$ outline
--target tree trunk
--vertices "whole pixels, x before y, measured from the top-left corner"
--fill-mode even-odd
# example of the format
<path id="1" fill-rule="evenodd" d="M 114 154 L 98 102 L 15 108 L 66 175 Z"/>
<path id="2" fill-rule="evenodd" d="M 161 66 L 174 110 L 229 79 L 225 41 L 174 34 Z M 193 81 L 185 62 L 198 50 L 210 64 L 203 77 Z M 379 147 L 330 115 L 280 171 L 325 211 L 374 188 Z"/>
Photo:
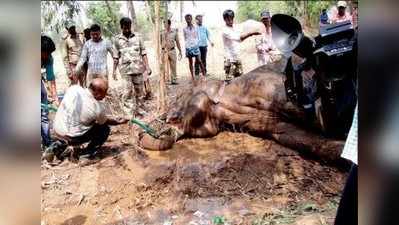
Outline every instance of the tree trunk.
<path id="1" fill-rule="evenodd" d="M 184 1 L 180 1 L 180 23 L 183 23 L 183 15 Z"/>
<path id="2" fill-rule="evenodd" d="M 127 4 L 130 17 L 132 21 L 132 25 L 133 25 L 136 31 L 137 28 L 137 20 L 134 6 L 133 1 L 127 1 Z"/>
<path id="3" fill-rule="evenodd" d="M 161 36 L 160 29 L 160 4 L 159 0 L 154 2 L 155 6 L 155 31 L 156 29 L 155 36 L 156 44 L 157 62 L 159 66 L 159 78 L 158 99 L 158 114 L 162 114 L 166 112 L 166 100 L 165 98 L 166 94 L 165 79 L 164 81 L 165 76 L 164 65 L 161 55 L 160 36 Z"/>
<path id="4" fill-rule="evenodd" d="M 155 26 L 154 21 L 151 14 L 151 8 L 148 2 L 149 1 L 145 1 L 145 5 L 146 5 L 145 9 L 146 15 L 148 19 L 153 27 Z"/>

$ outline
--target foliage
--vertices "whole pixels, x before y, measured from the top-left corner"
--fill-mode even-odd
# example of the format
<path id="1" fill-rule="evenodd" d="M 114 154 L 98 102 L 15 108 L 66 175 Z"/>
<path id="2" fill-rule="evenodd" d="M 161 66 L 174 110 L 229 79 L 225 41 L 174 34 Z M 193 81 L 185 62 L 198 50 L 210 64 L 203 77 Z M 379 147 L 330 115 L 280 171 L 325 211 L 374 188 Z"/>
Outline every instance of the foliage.
<path id="1" fill-rule="evenodd" d="M 72 20 L 74 17 L 78 15 L 82 7 L 80 3 L 76 1 L 41 1 L 41 28 L 42 32 L 54 31 L 58 34 L 63 29 L 65 24 L 68 20 Z"/>
<path id="2" fill-rule="evenodd" d="M 134 30 L 139 32 L 143 35 L 144 39 L 148 39 L 150 34 L 151 34 L 152 30 L 152 26 L 145 13 L 141 12 L 140 11 L 137 15 L 136 13 L 137 24 L 137 28 L 134 28 Z"/>
<path id="3" fill-rule="evenodd" d="M 149 18 L 154 25 L 155 23 L 155 1 L 147 1 L 148 5 L 150 9 L 150 18 Z M 170 1 L 161 1 L 160 4 L 160 19 L 164 18 L 166 14 L 167 7 Z"/>
<path id="4" fill-rule="evenodd" d="M 87 12 L 87 16 L 95 23 L 99 24 L 102 29 L 102 34 L 106 37 L 111 37 L 115 35 L 120 32 L 119 24 L 118 19 L 122 17 L 120 10 L 121 4 L 117 2 L 113 1 L 106 2 L 105 0 L 100 2 L 90 2 L 88 6 Z"/>
<path id="5" fill-rule="evenodd" d="M 336 2 L 332 0 L 324 1 L 300 1 L 296 0 L 294 1 L 239 1 L 238 3 L 237 18 L 239 22 L 246 21 L 244 20 L 251 19 L 258 20 L 261 12 L 264 10 L 269 10 L 272 14 L 281 13 L 290 15 L 295 17 L 300 18 L 307 23 L 306 25 L 313 27 L 317 27 L 321 10 L 330 8 Z"/>

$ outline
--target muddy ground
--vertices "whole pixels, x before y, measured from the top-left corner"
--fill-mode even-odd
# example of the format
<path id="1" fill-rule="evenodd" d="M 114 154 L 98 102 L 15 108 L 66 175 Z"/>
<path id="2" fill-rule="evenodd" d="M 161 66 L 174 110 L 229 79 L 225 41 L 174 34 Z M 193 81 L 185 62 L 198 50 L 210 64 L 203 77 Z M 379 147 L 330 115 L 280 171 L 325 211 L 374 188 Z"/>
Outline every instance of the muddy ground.
<path id="1" fill-rule="evenodd" d="M 81 159 L 77 164 L 66 160 L 53 166 L 43 161 L 41 170 L 42 200 L 42 224 L 50 225 L 133 224 L 187 225 L 218 224 L 300 224 L 304 225 L 321 224 L 333 224 L 340 194 L 347 174 L 342 170 L 305 157 L 272 141 L 254 137 L 244 133 L 222 132 L 215 137 L 203 139 L 187 139 L 179 141 L 169 151 L 163 152 L 145 151 L 136 145 L 138 129 L 135 125 L 125 125 L 112 128 L 111 136 L 95 160 Z M 177 86 L 169 86 L 168 91 L 169 99 L 174 99 L 176 91 L 188 86 L 188 81 L 183 81 Z M 155 112 L 155 98 L 147 103 L 148 108 Z M 150 120 L 155 116 L 149 113 L 144 120 Z"/>

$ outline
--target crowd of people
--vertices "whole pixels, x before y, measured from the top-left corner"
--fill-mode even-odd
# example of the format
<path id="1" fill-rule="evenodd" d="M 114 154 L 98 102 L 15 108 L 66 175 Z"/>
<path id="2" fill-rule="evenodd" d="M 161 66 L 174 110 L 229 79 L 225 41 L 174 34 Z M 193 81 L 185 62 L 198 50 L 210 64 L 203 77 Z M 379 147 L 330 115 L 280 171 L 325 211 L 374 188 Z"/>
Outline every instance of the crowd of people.
<path id="1" fill-rule="evenodd" d="M 132 19 L 123 16 L 120 20 L 121 33 L 115 36 L 110 40 L 102 37 L 100 25 L 94 24 L 84 31 L 83 38 L 79 35 L 73 22 L 68 22 L 65 27 L 69 34 L 62 42 L 63 53 L 62 58 L 70 82 L 70 86 L 66 91 L 60 103 L 57 92 L 53 66 L 54 62 L 52 55 L 56 48 L 54 42 L 48 36 L 42 35 L 41 40 L 41 64 L 42 70 L 41 93 L 41 123 L 42 145 L 44 149 L 53 154 L 56 148 L 62 151 L 71 143 L 78 145 L 86 142 L 90 143 L 85 151 L 92 155 L 107 139 L 109 132 L 109 125 L 116 125 L 126 123 L 133 118 L 139 118 L 145 115 L 147 110 L 144 102 L 151 94 L 148 76 L 151 72 L 142 35 L 132 31 Z M 259 66 L 270 62 L 271 52 L 276 50 L 271 37 L 271 15 L 269 11 L 265 10 L 260 13 L 260 20 L 265 28 L 265 32 L 254 31 L 242 34 L 234 23 L 235 13 L 231 10 L 225 10 L 222 15 L 225 23 L 221 31 L 224 48 L 224 63 L 225 79 L 227 83 L 243 74 L 242 63 L 240 56 L 240 43 L 252 36 L 256 36 L 255 40 Z M 207 65 L 207 58 L 208 44 L 214 46 L 210 33 L 207 27 L 203 25 L 203 15 L 196 15 L 194 25 L 192 15 L 188 13 L 185 17 L 186 25 L 183 30 L 185 53 L 189 66 L 192 81 L 204 80 L 208 74 Z M 107 63 L 108 53 L 113 57 L 113 64 L 112 79 L 118 80 L 117 68 L 123 81 L 122 100 L 125 113 L 128 118 L 108 118 L 105 114 L 105 107 L 102 101 L 108 91 L 108 81 L 110 72 Z M 160 38 L 162 54 L 167 56 L 167 62 L 171 70 L 171 85 L 177 84 L 176 64 L 182 57 L 182 49 L 179 39 L 178 30 L 172 27 L 171 20 L 167 19 Z M 54 137 L 51 137 L 48 115 L 52 105 L 57 111 L 53 122 Z M 341 17 L 343 4 L 340 0 L 337 18 Z M 342 19 L 337 19 L 332 22 L 338 22 Z M 347 19 L 352 21 L 352 17 Z"/>
<path id="2" fill-rule="evenodd" d="M 105 107 L 101 101 L 106 95 L 110 70 L 107 63 L 108 53 L 113 57 L 112 79 L 118 80 L 118 68 L 120 76 L 123 80 L 122 101 L 125 113 L 131 118 L 142 117 L 146 112 L 144 101 L 151 93 L 149 86 L 148 76 L 151 72 L 142 35 L 132 31 L 132 22 L 130 18 L 125 17 L 120 19 L 120 25 L 121 33 L 109 40 L 102 37 L 100 25 L 94 24 L 84 30 L 82 38 L 76 30 L 76 26 L 71 20 L 64 25 L 68 33 L 62 43 L 62 59 L 70 85 L 60 103 L 57 93 L 54 71 L 54 60 L 52 54 L 56 49 L 54 42 L 47 35 L 42 35 L 41 40 L 42 84 L 41 115 L 41 123 L 42 145 L 46 152 L 61 158 L 60 154 L 66 150 L 68 145 L 78 145 L 89 141 L 88 147 L 81 151 L 93 155 L 98 147 L 104 143 L 109 133 L 109 125 L 126 123 L 128 119 L 113 119 L 105 117 Z M 186 25 L 183 30 L 183 34 L 185 45 L 185 55 L 188 61 L 192 81 L 203 79 L 208 75 L 207 64 L 208 43 L 213 46 L 209 29 L 202 23 L 203 15 L 196 15 L 194 25 L 192 15 L 188 13 L 185 17 Z M 261 35 L 260 31 L 243 34 L 234 26 L 234 11 L 227 10 L 222 14 L 225 22 L 222 32 L 225 54 L 224 68 L 227 82 L 243 74 L 242 65 L 239 55 L 240 48 L 239 44 L 250 36 Z M 162 55 L 167 55 L 167 62 L 171 72 L 171 85 L 177 84 L 177 75 L 176 68 L 177 60 L 182 58 L 182 48 L 179 40 L 178 29 L 172 28 L 171 20 L 167 19 L 160 38 Z M 267 53 L 273 49 L 271 39 L 270 12 L 264 11 L 261 15 L 261 20 L 266 28 L 266 32 L 261 38 L 256 39 L 259 61 L 266 65 L 267 61 Z M 51 138 L 48 113 L 53 105 L 57 111 L 54 120 L 54 137 Z"/>
<path id="3" fill-rule="evenodd" d="M 142 117 L 146 112 L 144 101 L 151 93 L 148 77 L 151 72 L 142 35 L 132 31 L 132 21 L 129 17 L 120 18 L 120 25 L 121 33 L 115 36 L 112 41 L 103 38 L 100 25 L 94 24 L 84 31 L 83 38 L 79 36 L 74 23 L 68 22 L 65 27 L 68 31 L 68 35 L 62 44 L 63 52 L 63 62 L 70 84 L 63 97 L 61 103 L 57 91 L 53 66 L 54 60 L 51 54 L 56 50 L 56 46 L 50 37 L 41 35 L 41 135 L 42 145 L 44 152 L 42 157 L 51 162 L 56 157 L 61 160 L 67 157 L 78 160 L 80 155 L 86 155 L 90 158 L 94 157 L 99 149 L 106 141 L 110 133 L 110 125 L 116 125 L 125 124 L 133 118 Z M 226 10 L 222 14 L 225 24 L 222 29 L 222 38 L 224 46 L 224 63 L 225 79 L 227 83 L 243 74 L 242 62 L 240 56 L 240 43 L 252 36 L 256 36 L 256 49 L 259 65 L 268 64 L 271 60 L 272 52 L 276 50 L 271 37 L 271 16 L 269 10 L 261 11 L 260 20 L 265 27 L 265 33 L 257 31 L 242 34 L 234 23 L 235 13 L 231 10 Z M 207 65 L 208 42 L 213 48 L 210 32 L 203 24 L 203 15 L 196 15 L 194 25 L 192 15 L 188 13 L 185 17 L 186 25 L 183 30 L 183 35 L 185 43 L 185 55 L 188 60 L 190 74 L 193 82 L 199 79 L 204 80 L 208 74 Z M 113 118 L 106 114 L 106 107 L 103 100 L 107 94 L 109 85 L 108 80 L 109 69 L 107 63 L 107 56 L 109 52 L 113 59 L 112 79 L 118 80 L 117 68 L 124 82 L 122 100 L 128 118 Z M 176 68 L 177 60 L 182 58 L 182 49 L 179 39 L 178 30 L 171 27 L 171 20 L 167 19 L 160 38 L 162 54 L 167 56 L 167 62 L 171 71 L 171 85 L 177 84 L 177 75 Z M 320 26 L 346 21 L 351 21 L 354 27 L 357 27 L 357 4 L 350 15 L 347 11 L 347 5 L 345 1 L 339 1 L 337 5 L 338 11 L 330 19 L 325 9 L 320 16 Z M 352 211 L 353 194 L 348 194 L 356 185 L 353 175 L 348 183 L 344 196 L 339 209 L 336 224 L 341 224 L 341 220 L 346 221 L 356 213 Z M 355 148 L 347 143 L 343 156 L 357 164 L 357 153 L 353 153 Z M 51 109 L 56 111 L 53 123 L 53 131 L 51 136 L 48 114 Z M 88 142 L 84 149 L 76 147 Z M 357 121 L 353 122 L 352 130 L 356 129 Z M 356 164 L 351 174 L 355 174 L 357 170 Z M 350 136 L 354 136 L 356 132 L 351 130 Z M 356 160 L 352 159 L 356 154 Z"/>

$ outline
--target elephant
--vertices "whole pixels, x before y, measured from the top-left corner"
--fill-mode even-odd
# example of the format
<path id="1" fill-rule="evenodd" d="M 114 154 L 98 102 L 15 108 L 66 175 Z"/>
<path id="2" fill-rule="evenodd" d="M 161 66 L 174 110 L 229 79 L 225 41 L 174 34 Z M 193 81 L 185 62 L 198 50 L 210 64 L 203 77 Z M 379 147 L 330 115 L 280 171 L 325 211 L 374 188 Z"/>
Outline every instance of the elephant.
<path id="1" fill-rule="evenodd" d="M 231 130 L 249 133 L 258 136 L 271 139 L 282 145 L 298 151 L 316 156 L 327 161 L 337 161 L 344 146 L 344 140 L 338 140 L 323 136 L 317 121 L 311 121 L 307 119 L 304 111 L 287 100 L 284 84 L 284 75 L 281 71 L 283 61 L 272 65 L 261 66 L 227 83 L 222 80 L 209 80 L 201 82 L 195 86 L 183 90 L 169 107 L 164 126 L 169 127 L 169 131 L 159 137 L 155 137 L 143 132 L 139 137 L 139 143 L 144 149 L 153 150 L 169 150 L 177 140 L 187 137 L 196 138 L 212 137 L 224 130 Z"/>

